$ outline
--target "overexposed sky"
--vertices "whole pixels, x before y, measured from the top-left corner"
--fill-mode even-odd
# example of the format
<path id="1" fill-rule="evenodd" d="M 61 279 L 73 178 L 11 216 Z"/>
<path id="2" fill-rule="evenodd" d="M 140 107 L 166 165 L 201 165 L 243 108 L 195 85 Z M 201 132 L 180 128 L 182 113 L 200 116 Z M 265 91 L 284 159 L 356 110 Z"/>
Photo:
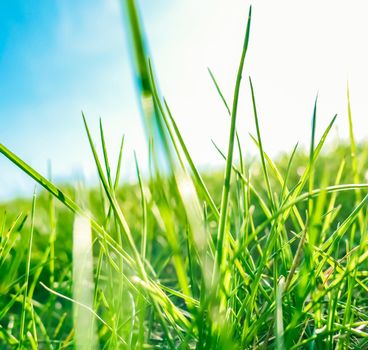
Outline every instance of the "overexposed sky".
<path id="1" fill-rule="evenodd" d="M 368 24 L 365 18 L 368 8 L 366 2 L 344 1 L 310 1 L 306 2 L 284 1 L 256 1 L 253 5 L 253 21 L 248 59 L 245 70 L 239 117 L 239 130 L 247 144 L 247 132 L 253 129 L 253 117 L 251 112 L 248 74 L 252 77 L 256 92 L 256 96 L 265 144 L 270 153 L 291 149 L 297 141 L 308 142 L 310 133 L 310 122 L 315 95 L 319 92 L 319 131 L 323 129 L 336 112 L 339 116 L 338 127 L 339 136 L 347 136 L 346 85 L 349 80 L 356 133 L 361 138 L 368 136 L 368 123 L 366 117 L 368 104 L 366 83 L 368 76 L 368 51 L 365 46 L 365 40 L 368 33 Z M 215 0 L 212 8 L 199 7 L 199 11 L 207 16 L 208 22 L 203 22 L 203 16 L 194 17 L 192 31 L 183 34 L 179 49 L 168 48 L 166 52 L 156 53 L 156 62 L 164 92 L 177 110 L 176 116 L 182 128 L 198 142 L 203 134 L 216 139 L 225 145 L 227 138 L 224 131 L 228 125 L 219 101 L 209 79 L 205 67 L 212 67 L 230 102 L 232 96 L 235 74 L 238 63 L 248 6 L 245 1 L 234 1 L 228 2 Z M 182 72 L 175 77 L 175 70 L 182 67 Z M 174 37 L 171 33 L 161 34 L 161 37 Z M 179 83 L 179 91 L 169 87 Z M 169 62 L 178 62 L 172 69 L 165 68 L 174 66 Z M 205 151 L 201 159 L 207 159 Z M 192 127 L 199 122 L 199 128 Z"/>
<path id="2" fill-rule="evenodd" d="M 35 8 L 20 0 L 6 0 L 0 4 L 1 33 L 0 40 L 0 121 L 4 127 L 0 129 L 0 140 L 44 174 L 48 159 L 52 161 L 55 176 L 59 179 L 71 179 L 82 172 L 88 181 L 95 179 L 95 172 L 79 112 L 84 110 L 97 139 L 98 116 L 102 115 L 112 153 L 116 155 L 121 133 L 126 135 L 126 147 L 124 175 L 131 178 L 134 173 L 132 163 L 133 150 L 136 150 L 143 167 L 146 161 L 146 144 L 138 110 L 122 13 L 118 0 L 98 1 L 42 1 Z M 248 134 L 254 130 L 248 79 L 250 74 L 254 84 L 265 150 L 274 155 L 282 151 L 290 151 L 296 142 L 308 144 L 314 98 L 319 92 L 318 129 L 319 135 L 335 113 L 339 115 L 334 137 L 346 138 L 348 134 L 346 90 L 347 80 L 350 85 L 355 131 L 360 140 L 368 137 L 367 113 L 368 109 L 368 50 L 366 46 L 368 30 L 368 4 L 364 1 L 297 1 L 285 0 L 275 1 L 257 0 L 253 3 L 253 14 L 250 43 L 245 69 L 238 116 L 238 129 L 245 150 L 253 150 Z M 246 23 L 250 1 L 232 0 L 139 0 L 139 5 L 161 89 L 168 101 L 197 164 L 203 167 L 221 166 L 222 161 L 211 143 L 211 138 L 224 149 L 227 143 L 229 119 L 207 73 L 207 67 L 211 67 L 230 104 Z M 28 195 L 32 193 L 33 183 L 5 159 L 0 158 L 0 200 L 15 195 Z"/>

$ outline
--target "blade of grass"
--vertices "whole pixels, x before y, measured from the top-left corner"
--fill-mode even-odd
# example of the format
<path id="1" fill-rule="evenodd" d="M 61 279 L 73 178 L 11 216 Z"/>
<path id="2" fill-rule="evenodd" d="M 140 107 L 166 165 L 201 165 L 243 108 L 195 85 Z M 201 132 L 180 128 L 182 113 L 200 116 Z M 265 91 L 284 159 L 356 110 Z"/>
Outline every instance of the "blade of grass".
<path id="1" fill-rule="evenodd" d="M 270 181 L 266 165 L 265 159 L 262 142 L 259 125 L 259 123 L 256 105 L 254 90 L 251 78 L 249 76 L 250 89 L 251 87 L 252 102 L 254 115 L 256 128 L 259 147 L 262 166 L 263 175 L 265 180 L 270 204 L 271 204 L 271 211 L 275 210 L 275 206 L 272 193 Z"/>
<path id="2" fill-rule="evenodd" d="M 97 348 L 97 341 L 95 321 L 93 315 L 85 309 L 93 309 L 93 292 L 94 288 L 93 275 L 93 267 L 92 244 L 91 229 L 89 220 L 84 217 L 76 216 L 74 221 L 73 234 L 73 299 L 79 302 L 73 305 L 73 315 L 75 335 L 74 336 L 75 346 L 77 350 L 87 348 L 92 350 Z M 82 304 L 87 307 L 83 309 L 78 306 Z"/>
<path id="3" fill-rule="evenodd" d="M 237 112 L 240 88 L 244 64 L 249 41 L 251 19 L 252 7 L 249 8 L 248 21 L 244 41 L 243 48 L 238 70 L 235 86 L 233 101 L 231 120 L 228 148 L 225 171 L 223 187 L 220 208 L 219 227 L 218 225 L 216 252 L 215 259 L 217 266 L 214 270 L 215 272 L 218 268 L 221 274 L 224 272 L 227 252 L 227 242 L 225 239 L 225 234 L 227 218 L 231 176 L 233 152 L 235 135 Z"/>
<path id="4" fill-rule="evenodd" d="M 282 300 L 285 287 L 285 279 L 282 275 L 278 281 L 278 285 L 276 299 L 276 349 L 279 350 L 284 350 L 285 348 L 284 337 L 283 314 L 282 305 L 283 305 Z"/>
<path id="5" fill-rule="evenodd" d="M 25 337 L 25 333 L 26 311 L 26 306 L 28 294 L 29 283 L 30 271 L 31 259 L 33 239 L 34 229 L 35 216 L 36 200 L 36 191 L 34 190 L 33 198 L 32 202 L 31 219 L 31 226 L 29 238 L 27 260 L 26 267 L 25 282 L 25 286 L 22 305 L 21 317 L 20 332 L 20 336 L 19 349 L 22 349 Z"/>

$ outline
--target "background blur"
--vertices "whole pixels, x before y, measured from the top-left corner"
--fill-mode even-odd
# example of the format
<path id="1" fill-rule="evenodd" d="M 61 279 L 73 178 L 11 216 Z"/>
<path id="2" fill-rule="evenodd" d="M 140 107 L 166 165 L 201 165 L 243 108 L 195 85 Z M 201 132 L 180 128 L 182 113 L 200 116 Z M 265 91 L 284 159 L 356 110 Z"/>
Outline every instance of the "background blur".
<path id="1" fill-rule="evenodd" d="M 121 135 L 126 134 L 124 177 L 134 179 L 133 150 L 137 151 L 140 163 L 145 167 L 147 155 L 147 146 L 138 107 L 131 67 L 131 56 L 124 25 L 124 15 L 118 0 L 38 0 L 1 0 L 0 5 L 0 141 L 42 173 L 46 174 L 48 159 L 52 164 L 54 176 L 58 181 L 69 181 L 82 176 L 91 184 L 96 179 L 95 170 L 82 123 L 81 114 L 82 109 L 97 137 L 98 116 L 103 118 L 112 159 L 116 156 Z M 346 85 L 349 80 L 356 135 L 360 140 L 368 136 L 367 110 L 368 54 L 367 46 L 368 22 L 366 18 L 368 7 L 367 1 L 273 1 L 257 0 L 253 2 L 253 20 L 238 120 L 238 129 L 245 147 L 252 153 L 252 144 L 247 133 L 253 131 L 253 117 L 251 110 L 247 75 L 252 75 L 266 151 L 274 155 L 282 151 L 290 151 L 297 141 L 308 144 L 312 111 L 315 95 L 319 92 L 318 128 L 320 133 L 335 113 L 339 113 L 334 142 L 349 136 L 346 106 Z M 249 1 L 238 0 L 137 0 L 140 10 L 161 90 L 167 99 L 195 160 L 203 169 L 221 166 L 222 160 L 211 143 L 211 139 L 225 149 L 227 141 L 229 119 L 208 75 L 207 66 L 212 69 L 228 100 L 230 101 L 246 23 Z M 0 156 L 0 201 L 19 195 L 31 195 L 34 186 L 32 181 L 5 158 Z"/>

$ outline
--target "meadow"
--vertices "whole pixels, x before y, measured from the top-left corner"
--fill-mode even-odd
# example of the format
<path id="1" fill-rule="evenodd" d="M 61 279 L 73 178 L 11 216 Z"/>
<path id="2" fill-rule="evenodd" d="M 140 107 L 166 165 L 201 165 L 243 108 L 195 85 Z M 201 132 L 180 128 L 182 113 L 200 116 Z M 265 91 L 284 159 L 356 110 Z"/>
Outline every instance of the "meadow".
<path id="1" fill-rule="evenodd" d="M 86 118 L 83 114 L 86 134 L 99 177 L 99 184 L 94 188 L 53 183 L 51 173 L 46 178 L 0 143 L 0 152 L 42 187 L 31 199 L 17 199 L 0 205 L 0 349 L 277 349 L 368 349 L 368 249 L 368 145 L 355 140 L 349 92 L 346 101 L 351 140 L 346 143 L 328 142 L 337 116 L 332 116 L 329 125 L 319 126 L 317 98 L 314 106 L 309 150 L 296 145 L 290 154 L 282 154 L 272 161 L 262 143 L 262 122 L 257 113 L 256 93 L 249 79 L 256 135 L 250 136 L 259 151 L 256 158 L 246 158 L 236 126 L 241 81 L 251 30 L 251 8 L 249 14 L 231 105 L 226 101 L 213 74 L 209 72 L 230 122 L 227 150 L 213 146 L 223 160 L 223 168 L 209 172 L 196 166 L 168 104 L 159 92 L 157 80 L 145 50 L 145 40 L 133 0 L 128 2 L 128 11 L 135 64 L 149 148 L 149 172 L 144 177 L 136 159 L 136 184 L 121 183 L 124 148 L 123 137 L 117 164 L 110 164 L 102 121 L 99 135 L 91 135 Z M 324 128 L 321 138 L 316 137 L 316 128 Z"/>

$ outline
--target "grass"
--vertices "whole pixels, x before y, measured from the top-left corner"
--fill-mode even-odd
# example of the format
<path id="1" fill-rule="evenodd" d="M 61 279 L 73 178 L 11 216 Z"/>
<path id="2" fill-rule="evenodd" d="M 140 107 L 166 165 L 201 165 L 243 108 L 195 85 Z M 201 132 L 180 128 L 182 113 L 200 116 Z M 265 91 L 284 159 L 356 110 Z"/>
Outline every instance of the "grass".
<path id="1" fill-rule="evenodd" d="M 347 103 L 350 144 L 342 144 L 323 150 L 336 117 L 332 118 L 319 141 L 315 136 L 318 126 L 317 99 L 312 116 L 311 143 L 308 153 L 296 145 L 290 156 L 283 155 L 272 161 L 263 146 L 261 132 L 262 119 L 257 112 L 254 86 L 249 78 L 257 136 L 251 138 L 259 149 L 259 160 L 244 159 L 240 138 L 236 131 L 237 107 L 244 63 L 250 35 L 251 11 L 249 17 L 230 110 L 212 71 L 210 75 L 230 117 L 228 150 L 215 149 L 224 160 L 224 170 L 210 173 L 200 172 L 194 162 L 166 101 L 160 94 L 152 63 L 148 60 L 144 36 L 134 2 L 126 1 L 135 51 L 136 69 L 149 142 L 150 176 L 143 178 L 136 158 L 137 185 L 119 185 L 124 145 L 123 137 L 115 172 L 109 161 L 107 141 L 100 121 L 101 152 L 97 149 L 84 115 L 85 128 L 100 181 L 99 188 L 89 190 L 55 185 L 0 143 L 0 152 L 44 188 L 32 200 L 16 200 L 2 205 L 0 221 L 0 294 L 0 348 L 41 349 L 151 349 L 363 349 L 368 347 L 367 311 L 368 271 L 367 183 L 368 149 L 355 141 L 349 91 Z M 239 157 L 239 163 L 234 162 L 235 151 Z M 166 162 L 163 170 L 161 163 L 163 156 Z M 153 108 L 147 109 L 148 98 Z"/>

